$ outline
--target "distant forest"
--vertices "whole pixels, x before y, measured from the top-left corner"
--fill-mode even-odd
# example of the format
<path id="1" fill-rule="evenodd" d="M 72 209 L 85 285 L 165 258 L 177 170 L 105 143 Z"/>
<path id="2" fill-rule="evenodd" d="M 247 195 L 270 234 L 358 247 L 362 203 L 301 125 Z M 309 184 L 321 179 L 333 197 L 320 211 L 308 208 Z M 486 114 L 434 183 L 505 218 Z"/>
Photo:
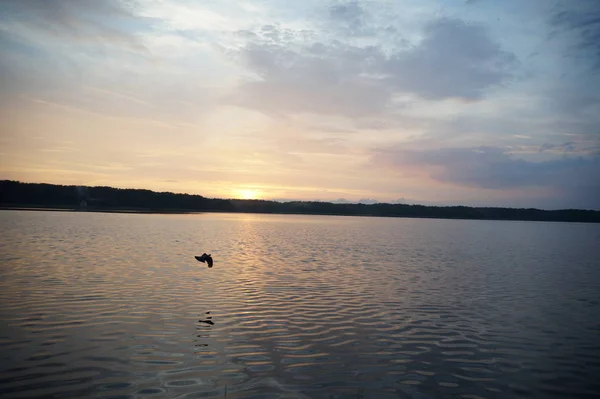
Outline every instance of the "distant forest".
<path id="1" fill-rule="evenodd" d="M 5 208 L 51 208 L 69 210 L 114 212 L 115 211 L 138 212 L 227 212 L 289 214 L 336 215 L 396 217 L 459 219 L 546 221 L 581 222 L 600 223 L 600 211 L 568 209 L 562 210 L 518 209 L 512 208 L 451 206 L 432 206 L 380 203 L 372 204 L 334 203 L 314 201 L 300 201 L 282 202 L 263 200 L 217 199 L 204 197 L 200 195 L 178 194 L 167 192 L 157 192 L 141 189 L 123 189 L 108 187 L 71 186 L 37 183 L 25 183 L 8 180 L 0 180 L 0 207 Z"/>

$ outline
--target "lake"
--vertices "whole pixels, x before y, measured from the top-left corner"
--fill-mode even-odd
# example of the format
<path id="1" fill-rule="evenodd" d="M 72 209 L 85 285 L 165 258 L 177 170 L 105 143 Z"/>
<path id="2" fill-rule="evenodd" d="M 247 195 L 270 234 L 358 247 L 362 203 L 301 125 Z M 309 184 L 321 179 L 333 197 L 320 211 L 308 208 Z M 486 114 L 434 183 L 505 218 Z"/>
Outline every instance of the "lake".
<path id="1" fill-rule="evenodd" d="M 0 246 L 0 397 L 6 398 L 39 397 L 160 398 L 592 398 L 600 394 L 600 234 L 600 225 L 567 223 L 407 219 L 288 215 L 226 214 L 165 215 L 0 210 L 1 241 Z M 213 253 L 213 269 L 193 259 L 204 252 Z"/>

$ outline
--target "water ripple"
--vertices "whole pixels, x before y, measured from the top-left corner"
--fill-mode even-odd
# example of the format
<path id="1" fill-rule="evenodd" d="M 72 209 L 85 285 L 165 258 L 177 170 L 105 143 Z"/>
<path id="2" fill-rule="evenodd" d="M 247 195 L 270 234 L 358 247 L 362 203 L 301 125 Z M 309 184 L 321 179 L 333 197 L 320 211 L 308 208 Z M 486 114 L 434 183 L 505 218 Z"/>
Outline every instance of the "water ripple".
<path id="1" fill-rule="evenodd" d="M 592 397 L 599 392 L 600 354 L 598 331 L 600 264 L 589 256 L 595 252 L 598 226 L 571 224 L 449 221 L 260 215 L 143 215 L 0 211 L 2 226 L 10 226 L 10 234 L 3 233 L 0 249 L 0 396 L 8 398 L 33 397 L 192 398 L 419 398 Z M 216 267 L 209 269 L 194 260 L 192 255 L 212 251 Z"/>

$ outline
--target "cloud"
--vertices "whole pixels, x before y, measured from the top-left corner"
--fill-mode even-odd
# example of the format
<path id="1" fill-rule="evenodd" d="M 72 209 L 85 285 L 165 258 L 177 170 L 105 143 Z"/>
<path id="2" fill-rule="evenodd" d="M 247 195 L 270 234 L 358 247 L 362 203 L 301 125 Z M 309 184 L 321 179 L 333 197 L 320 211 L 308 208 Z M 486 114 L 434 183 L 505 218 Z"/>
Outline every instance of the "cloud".
<path id="1" fill-rule="evenodd" d="M 104 1 L 86 0 L 5 0 L 0 2 L 0 46 L 2 53 L 0 64 L 0 73 L 11 78 L 0 83 L 3 91 L 44 91 L 77 87 L 82 79 L 88 79 L 92 76 L 109 75 L 113 67 L 126 68 L 135 63 L 135 68 L 139 70 L 140 55 L 147 56 L 149 52 L 141 36 L 152 29 L 151 20 L 137 16 L 138 1 L 108 0 Z"/>
<path id="2" fill-rule="evenodd" d="M 373 35 L 379 30 L 386 27 L 378 26 L 373 23 L 371 15 L 362 4 L 356 1 L 338 2 L 332 5 L 329 9 L 329 20 L 327 21 L 334 29 L 339 29 L 340 33 L 351 36 L 364 37 Z M 392 30 L 391 28 L 387 26 L 388 31 Z"/>
<path id="3" fill-rule="evenodd" d="M 596 177 L 600 169 L 600 156 L 585 157 L 563 157 L 541 162 L 533 162 L 514 157 L 510 152 L 503 148 L 482 146 L 474 148 L 448 148 L 429 150 L 409 150 L 395 147 L 379 150 L 374 153 L 373 158 L 375 164 L 393 169 L 405 174 L 420 174 L 424 173 L 434 180 L 444 183 L 466 187 L 495 190 L 505 190 L 531 188 L 547 188 L 558 198 L 569 199 L 570 203 L 593 208 L 600 208 L 600 197 L 590 197 L 591 192 L 600 192 L 600 183 Z M 560 147 L 564 149 L 572 148 L 573 143 L 566 143 Z"/>
<path id="4" fill-rule="evenodd" d="M 600 9 L 596 0 L 579 0 L 568 2 L 570 8 L 561 8 L 555 11 L 550 18 L 550 25 L 555 29 L 550 37 L 554 37 L 559 33 L 570 35 L 570 47 L 567 55 L 574 57 L 582 57 L 588 60 L 596 71 L 600 71 Z"/>
<path id="5" fill-rule="evenodd" d="M 559 145 L 547 143 L 542 144 L 539 149 L 539 152 L 542 152 L 550 150 L 560 151 L 565 153 L 570 152 L 574 152 L 576 149 L 576 143 L 572 141 L 559 144 Z"/>
<path id="6" fill-rule="evenodd" d="M 461 20 L 445 18 L 430 22 L 425 28 L 425 37 L 421 43 L 407 51 L 396 53 L 386 64 L 384 70 L 389 73 L 390 80 L 400 91 L 413 93 L 425 99 L 438 100 L 449 98 L 459 98 L 467 100 L 477 100 L 483 97 L 485 90 L 507 81 L 511 76 L 511 68 L 515 65 L 516 57 L 512 54 L 501 49 L 500 45 L 493 41 L 485 27 L 481 25 L 467 23 Z"/>
<path id="7" fill-rule="evenodd" d="M 365 49 L 341 44 L 325 45 L 318 43 L 297 51 L 279 44 L 252 43 L 243 48 L 243 56 L 248 67 L 260 76 L 259 80 L 247 81 L 241 85 L 237 94 L 244 105 L 257 108 L 270 113 L 311 113 L 354 116 L 360 117 L 380 112 L 386 105 L 390 97 L 390 91 L 376 79 L 360 75 L 360 71 L 366 69 L 370 58 L 380 56 L 377 49 Z"/>
<path id="8" fill-rule="evenodd" d="M 135 2 L 114 0 L 4 0 L 0 5 L 0 29 L 7 34 L 28 42 L 32 41 L 36 42 L 45 41 L 49 37 L 53 37 L 62 41 L 67 40 L 69 44 L 78 43 L 111 44 L 118 45 L 138 50 L 144 49 L 141 43 L 135 36 L 135 32 L 140 30 L 148 22 L 135 17 Z"/>
<path id="9" fill-rule="evenodd" d="M 407 201 L 510 201 L 513 195 L 537 207 L 532 195 L 552 191 L 557 199 L 575 195 L 573 204 L 581 204 L 582 193 L 595 194 L 598 167 L 600 114 L 599 75 L 591 67 L 597 59 L 597 0 L 506 2 L 502 7 L 491 1 L 423 2 L 369 2 L 362 0 L 291 2 L 196 2 L 188 0 L 0 0 L 0 76 L 0 110 L 15 153 L 13 164 L 22 167 L 31 161 L 41 172 L 52 161 L 61 161 L 60 174 L 89 160 L 80 157 L 93 147 L 97 164 L 139 165 L 112 154 L 109 144 L 117 142 L 125 153 L 145 152 L 161 154 L 138 168 L 153 179 L 192 181 L 199 175 L 228 182 L 227 187 L 247 182 L 305 188 L 285 194 L 273 188 L 272 196 L 344 198 L 362 201 L 405 197 Z M 367 167 L 371 147 L 385 148 L 373 155 L 384 171 Z M 30 143 L 37 134 L 50 138 L 34 154 Z M 50 142 L 63 139 L 75 140 L 69 147 Z M 141 174 L 135 167 L 127 179 L 134 182 Z M 94 169 L 94 173 L 111 174 L 117 171 Z M 544 40 L 549 30 L 557 32 L 551 40 Z M 390 145 L 403 142 L 404 148 Z"/>
<path id="10" fill-rule="evenodd" d="M 359 3 L 355 1 L 345 2 L 337 3 L 331 6 L 329 10 L 331 19 L 334 20 L 338 20 L 351 23 L 355 25 L 361 25 L 366 14 L 363 8 Z"/>
<path id="11" fill-rule="evenodd" d="M 515 56 L 501 49 L 482 25 L 470 24 L 458 19 L 443 18 L 428 22 L 423 32 L 423 39 L 406 48 L 403 42 L 398 44 L 401 48 L 391 52 L 378 45 L 355 45 L 341 38 L 324 41 L 312 40 L 303 32 L 267 26 L 250 34 L 246 31 L 239 37 L 247 41 L 238 51 L 238 58 L 252 76 L 241 83 L 235 97 L 242 105 L 275 114 L 311 113 L 347 116 L 353 118 L 380 114 L 393 105 L 393 97 L 398 94 L 407 94 L 430 100 L 457 98 L 472 101 L 482 99 L 486 91 L 507 81 L 515 64 Z M 355 3 L 334 9 L 336 17 L 353 18 L 360 14 Z"/>

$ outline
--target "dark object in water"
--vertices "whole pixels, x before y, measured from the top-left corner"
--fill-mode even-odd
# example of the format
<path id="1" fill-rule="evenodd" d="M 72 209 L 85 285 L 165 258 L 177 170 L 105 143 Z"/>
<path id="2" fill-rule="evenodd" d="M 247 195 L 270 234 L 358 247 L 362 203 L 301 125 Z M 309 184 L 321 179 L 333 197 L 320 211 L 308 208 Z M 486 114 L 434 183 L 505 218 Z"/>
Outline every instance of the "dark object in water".
<path id="1" fill-rule="evenodd" d="M 209 268 L 212 268 L 213 264 L 213 260 L 210 254 L 203 253 L 201 256 L 195 256 L 195 260 L 196 259 L 201 262 L 205 263 L 205 262 L 207 263 Z"/>
<path id="2" fill-rule="evenodd" d="M 206 316 L 206 319 L 204 320 L 199 320 L 199 322 L 204 323 L 211 325 L 214 325 L 214 322 L 210 319 L 212 319 L 212 316 Z M 208 311 L 204 314 L 209 315 L 210 315 L 210 311 Z"/>

